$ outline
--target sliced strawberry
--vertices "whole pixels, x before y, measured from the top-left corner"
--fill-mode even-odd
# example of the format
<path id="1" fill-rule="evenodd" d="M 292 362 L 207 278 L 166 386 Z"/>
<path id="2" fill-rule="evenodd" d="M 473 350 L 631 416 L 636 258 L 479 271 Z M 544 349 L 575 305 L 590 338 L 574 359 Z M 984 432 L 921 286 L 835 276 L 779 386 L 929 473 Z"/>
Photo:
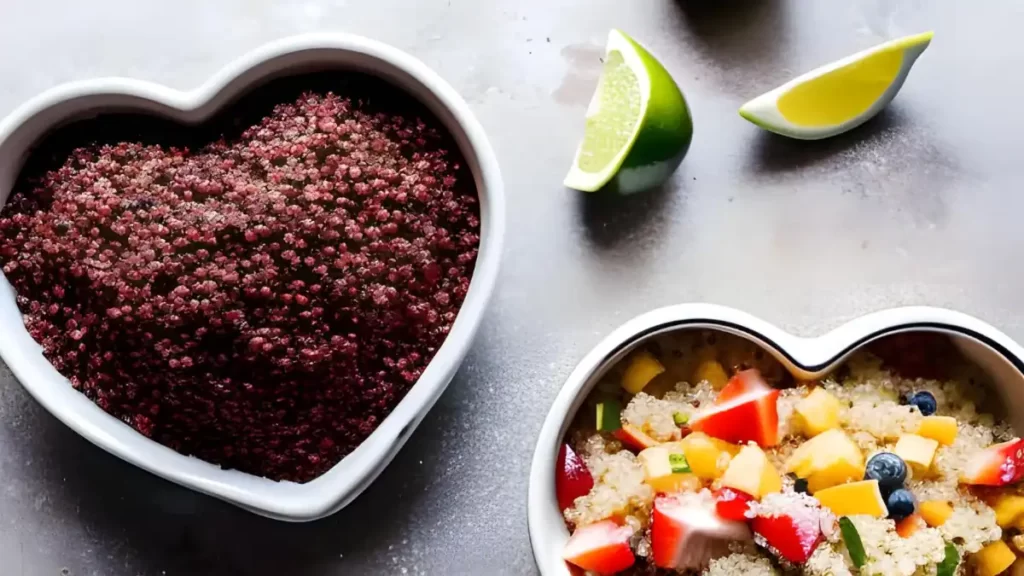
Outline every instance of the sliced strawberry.
<path id="1" fill-rule="evenodd" d="M 737 373 L 732 377 L 724 388 L 717 395 L 714 402 L 715 405 L 722 405 L 729 401 L 745 394 L 756 392 L 765 392 L 772 389 L 764 380 L 760 373 L 757 369 L 749 369 Z"/>
<path id="2" fill-rule="evenodd" d="M 716 514 L 714 501 L 704 492 L 657 496 L 654 505 L 651 528 L 651 545 L 655 566 L 679 570 L 700 568 L 713 558 L 728 553 L 728 543 L 732 541 L 750 540 L 751 532 L 745 523 L 725 519 Z"/>
<path id="3" fill-rule="evenodd" d="M 752 369 L 743 371 L 734 376 L 716 399 L 713 406 L 703 411 L 690 421 L 689 425 L 693 430 L 704 432 L 710 436 L 734 443 L 753 441 L 764 447 L 775 446 L 778 441 L 778 423 L 777 400 L 781 391 L 772 388 L 765 383 L 757 370 Z"/>
<path id="4" fill-rule="evenodd" d="M 612 433 L 615 438 L 619 440 L 629 449 L 635 451 L 640 451 L 651 447 L 656 446 L 660 443 L 635 426 L 628 424 L 623 424 L 622 427 L 616 430 Z"/>
<path id="5" fill-rule="evenodd" d="M 961 478 L 961 482 L 974 485 L 1001 486 L 1018 482 L 1024 478 L 1024 440 L 1015 439 L 988 447 L 968 460 Z"/>
<path id="6" fill-rule="evenodd" d="M 629 568 L 634 564 L 635 557 L 628 543 L 634 531 L 627 526 L 621 526 L 610 519 L 600 522 L 580 527 L 572 534 L 563 551 L 563 559 L 580 568 L 601 575 L 611 575 Z"/>
<path id="7" fill-rule="evenodd" d="M 804 564 L 824 538 L 821 528 L 821 517 L 820 508 L 794 499 L 791 506 L 784 506 L 784 511 L 776 512 L 772 515 L 754 517 L 752 524 L 753 532 L 773 551 L 782 558 L 796 564 Z M 778 498 L 793 498 L 789 494 Z M 765 498 L 776 500 L 775 495 Z M 771 505 L 776 508 L 777 501 Z"/>
<path id="8" fill-rule="evenodd" d="M 584 496 L 590 492 L 594 485 L 594 480 L 586 464 L 573 450 L 568 444 L 563 444 L 559 451 L 556 470 L 556 495 L 561 510 L 572 507 L 576 498 Z"/>
<path id="9" fill-rule="evenodd" d="M 755 499 L 752 496 L 744 492 L 730 488 L 721 488 L 713 492 L 716 504 L 716 511 L 719 516 L 728 520 L 743 521 L 747 520 L 745 514 L 749 507 L 749 503 Z"/>

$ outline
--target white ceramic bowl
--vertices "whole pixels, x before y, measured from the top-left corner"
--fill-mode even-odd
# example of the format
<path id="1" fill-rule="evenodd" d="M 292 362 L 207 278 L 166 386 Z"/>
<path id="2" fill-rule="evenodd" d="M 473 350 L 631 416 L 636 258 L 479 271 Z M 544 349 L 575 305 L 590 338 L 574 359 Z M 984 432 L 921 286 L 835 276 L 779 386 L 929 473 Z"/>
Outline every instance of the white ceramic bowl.
<path id="1" fill-rule="evenodd" d="M 19 171 L 32 147 L 55 128 L 69 121 L 104 112 L 141 112 L 168 118 L 184 124 L 200 124 L 252 88 L 274 78 L 291 75 L 298 71 L 341 69 L 367 73 L 387 80 L 423 103 L 448 129 L 461 151 L 474 178 L 480 201 L 482 231 L 478 258 L 469 290 L 448 337 L 416 384 L 366 441 L 321 477 L 304 484 L 278 482 L 236 471 L 229 471 L 195 458 L 184 456 L 145 437 L 102 410 L 73 388 L 43 356 L 41 348 L 24 329 L 11 287 L 4 278 L 0 288 L 0 355 L 24 387 L 52 414 L 94 444 L 123 459 L 171 481 L 227 501 L 261 515 L 291 521 L 308 521 L 328 515 L 347 505 L 369 485 L 389 463 L 449 383 L 468 350 L 496 281 L 504 229 L 504 198 L 499 166 L 482 128 L 458 93 L 423 63 L 392 47 L 353 35 L 302 35 L 267 44 L 232 63 L 196 90 L 183 92 L 152 83 L 120 78 L 99 79 L 62 85 L 46 92 L 18 108 L 0 124 L 0 204 L 6 201 Z"/>
<path id="2" fill-rule="evenodd" d="M 974 317 L 944 309 L 921 307 L 897 308 L 870 314 L 854 320 L 818 338 L 799 338 L 751 315 L 729 308 L 706 304 L 685 304 L 656 310 L 640 316 L 619 327 L 587 354 L 571 374 L 556 398 L 542 427 L 531 466 L 528 500 L 529 532 L 536 562 L 543 576 L 568 576 L 572 574 L 561 554 L 569 535 L 558 507 L 555 492 L 555 465 L 559 447 L 574 415 L 601 376 L 617 362 L 647 339 L 660 333 L 693 328 L 718 330 L 751 340 L 775 357 L 799 380 L 811 380 L 823 376 L 841 363 L 855 350 L 875 340 L 895 333 L 923 331 L 944 333 L 969 358 L 991 375 L 1010 416 L 1010 422 L 1019 433 L 1024 427 L 1024 350 L 1000 331 Z"/>

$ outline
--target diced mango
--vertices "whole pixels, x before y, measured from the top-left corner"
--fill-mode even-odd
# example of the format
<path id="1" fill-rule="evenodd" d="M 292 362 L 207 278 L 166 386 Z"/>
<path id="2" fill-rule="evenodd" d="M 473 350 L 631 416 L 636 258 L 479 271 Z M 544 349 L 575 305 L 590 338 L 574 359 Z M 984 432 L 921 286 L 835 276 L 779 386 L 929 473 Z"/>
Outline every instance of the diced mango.
<path id="1" fill-rule="evenodd" d="M 622 377 L 621 385 L 625 390 L 631 394 L 638 394 L 654 378 L 665 371 L 664 366 L 649 352 L 645 350 L 640 350 L 635 352 L 630 356 L 629 361 Z"/>
<path id="2" fill-rule="evenodd" d="M 839 426 L 840 401 L 822 387 L 817 387 L 812 392 L 797 403 L 794 410 L 794 416 L 799 427 L 808 437 L 813 437 L 825 431 Z"/>
<path id="3" fill-rule="evenodd" d="M 888 514 L 885 502 L 880 490 L 877 480 L 864 480 L 834 486 L 818 491 L 814 495 L 823 505 L 831 510 L 836 516 L 867 515 L 877 518 L 883 518 Z"/>
<path id="4" fill-rule="evenodd" d="M 703 479 L 713 480 L 722 476 L 732 459 L 740 450 L 739 446 L 718 439 L 712 438 L 701 432 L 693 432 L 678 442 L 686 457 L 694 474 Z"/>
<path id="5" fill-rule="evenodd" d="M 686 491 L 695 491 L 701 489 L 701 481 L 692 472 L 680 447 L 675 442 L 646 449 L 639 453 L 637 457 L 643 468 L 645 477 L 644 482 L 650 486 L 656 493 L 670 493 Z"/>
<path id="6" fill-rule="evenodd" d="M 785 471 L 808 480 L 808 491 L 812 494 L 820 490 L 855 480 L 863 478 L 865 464 L 863 454 L 859 448 L 847 434 L 839 429 L 830 429 L 805 442 L 795 450 L 785 464 Z"/>
<path id="7" fill-rule="evenodd" d="M 713 359 L 706 359 L 701 361 L 695 371 L 693 378 L 694 383 L 698 383 L 706 381 L 716 390 L 721 390 L 728 383 L 729 377 L 720 363 Z"/>
<path id="8" fill-rule="evenodd" d="M 903 459 L 912 469 L 916 475 L 925 475 L 930 468 L 939 445 L 938 441 L 913 434 L 902 434 L 893 450 L 895 454 Z"/>
<path id="9" fill-rule="evenodd" d="M 1011 566 L 1016 559 L 1016 556 L 1010 547 L 1002 540 L 998 540 L 987 545 L 973 555 L 973 559 L 977 576 L 996 576 Z"/>
<path id="10" fill-rule="evenodd" d="M 918 435 L 938 441 L 940 444 L 948 446 L 953 444 L 957 436 L 958 430 L 958 425 L 955 418 L 947 416 L 937 416 L 933 415 L 922 418 L 917 433 Z"/>
<path id="11" fill-rule="evenodd" d="M 781 477 L 761 448 L 755 445 L 748 445 L 741 448 L 740 452 L 732 459 L 721 480 L 721 486 L 738 490 L 759 499 L 765 495 L 781 491 L 782 485 Z"/>
<path id="12" fill-rule="evenodd" d="M 1016 525 L 1020 520 L 1024 520 L 1024 496 L 1012 494 L 1000 494 L 995 500 L 992 506 L 996 516 L 996 522 L 1002 528 L 1006 528 Z"/>
<path id="13" fill-rule="evenodd" d="M 938 527 L 944 524 L 953 513 L 953 507 L 948 501 L 940 500 L 923 501 L 919 505 L 919 513 L 926 523 L 931 527 Z"/>

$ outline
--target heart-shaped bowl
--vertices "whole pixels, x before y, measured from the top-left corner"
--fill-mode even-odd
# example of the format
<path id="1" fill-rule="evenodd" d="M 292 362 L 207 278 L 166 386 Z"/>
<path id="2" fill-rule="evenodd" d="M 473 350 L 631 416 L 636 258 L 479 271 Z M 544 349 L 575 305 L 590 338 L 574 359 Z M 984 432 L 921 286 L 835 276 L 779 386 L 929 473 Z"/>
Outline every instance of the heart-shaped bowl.
<path id="1" fill-rule="evenodd" d="M 350 503 L 382 472 L 445 389 L 469 349 L 496 281 L 504 229 L 504 197 L 499 165 L 481 125 L 455 90 L 422 62 L 393 47 L 353 35 L 301 35 L 267 44 L 235 61 L 193 91 L 180 91 L 148 82 L 116 78 L 76 82 L 51 89 L 18 108 L 0 123 L 0 203 L 5 202 L 21 169 L 33 148 L 56 129 L 75 120 L 110 113 L 146 114 L 184 125 L 199 125 L 256 88 L 273 80 L 303 72 L 342 71 L 372 75 L 419 101 L 444 125 L 460 150 L 475 181 L 481 213 L 481 235 L 478 256 L 468 293 L 446 340 L 410 391 L 362 444 L 323 475 L 307 483 L 278 482 L 217 466 L 176 452 L 149 439 L 99 408 L 78 391 L 43 357 L 42 350 L 24 328 L 11 286 L 4 278 L 0 285 L 0 355 L 24 387 L 53 415 L 97 446 L 161 477 L 269 517 L 291 521 L 308 521 L 329 515 Z"/>
<path id="2" fill-rule="evenodd" d="M 988 374 L 1006 408 L 1010 424 L 1019 432 L 1024 426 L 1024 349 L 999 330 L 976 318 L 950 310 L 926 307 L 910 307 L 885 310 L 857 318 L 816 339 L 796 337 L 752 315 L 726 307 L 698 303 L 666 307 L 636 317 L 614 331 L 585 356 L 573 371 L 557 396 L 543 424 L 532 461 L 528 495 L 529 532 L 536 562 L 543 576 L 569 576 L 574 573 L 562 558 L 562 551 L 570 535 L 558 506 L 555 488 L 556 461 L 561 443 L 577 411 L 603 375 L 633 350 L 656 336 L 670 332 L 695 329 L 718 331 L 751 341 L 776 359 L 797 381 L 814 380 L 825 376 L 857 350 L 884 337 L 899 333 L 920 332 L 940 333 L 948 336 L 961 354 Z"/>

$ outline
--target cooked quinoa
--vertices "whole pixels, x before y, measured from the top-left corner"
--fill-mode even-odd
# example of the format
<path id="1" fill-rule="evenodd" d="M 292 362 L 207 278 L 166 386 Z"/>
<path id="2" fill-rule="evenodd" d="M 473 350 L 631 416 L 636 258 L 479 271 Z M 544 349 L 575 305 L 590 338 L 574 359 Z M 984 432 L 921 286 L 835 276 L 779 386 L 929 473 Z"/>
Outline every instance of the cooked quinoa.
<path id="1" fill-rule="evenodd" d="M 1024 535 L 1018 527 L 1000 528 L 992 506 L 998 496 L 1021 491 L 1016 485 L 997 489 L 977 488 L 960 483 L 968 459 L 993 445 L 1014 438 L 1012 429 L 1000 420 L 999 406 L 986 397 L 985 375 L 970 366 L 960 366 L 943 380 L 904 376 L 869 351 L 858 352 L 821 382 L 794 382 L 776 360 L 745 340 L 720 334 L 683 331 L 659 337 L 647 348 L 666 369 L 638 394 L 621 393 L 618 383 L 625 371 L 623 365 L 609 371 L 577 418 L 568 439 L 590 468 L 595 486 L 563 512 L 570 530 L 611 519 L 634 529 L 629 543 L 637 562 L 623 574 L 783 575 L 834 576 L 852 575 L 915 576 L 934 574 L 951 543 L 961 558 L 956 574 L 971 574 L 975 552 L 1001 540 L 1024 555 Z M 658 543 L 651 538 L 657 491 L 645 466 L 644 447 L 617 431 L 595 431 L 591 407 L 619 393 L 622 401 L 621 424 L 647 436 L 646 441 L 658 449 L 684 452 L 694 419 L 714 407 L 723 383 L 700 379 L 702 362 L 718 362 L 728 376 L 755 366 L 771 386 L 780 389 L 774 407 L 778 416 L 778 443 L 763 450 L 767 463 L 780 472 L 780 491 L 748 504 L 746 519 L 783 517 L 796 506 L 803 506 L 820 520 L 820 540 L 802 563 L 791 562 L 755 531 L 754 541 L 734 542 L 728 554 L 710 556 L 701 568 L 672 570 L 655 566 Z M 783 472 L 808 437 L 796 406 L 818 386 L 838 402 L 837 426 L 867 461 L 881 452 L 893 453 L 902 436 L 916 434 L 926 415 L 918 405 L 906 399 L 926 391 L 934 400 L 934 415 L 955 418 L 957 435 L 949 444 L 937 446 L 928 469 L 910 467 L 902 486 L 913 494 L 916 508 L 924 501 L 947 501 L 951 511 L 941 524 L 931 526 L 921 519 L 917 528 L 902 535 L 897 532 L 897 519 L 860 514 L 847 515 L 863 542 L 866 557 L 861 568 L 856 568 L 834 516 L 815 496 L 796 493 L 801 479 Z M 702 478 L 703 492 L 724 488 L 722 477 Z M 735 451 L 721 454 L 723 471 L 735 457 Z"/>

